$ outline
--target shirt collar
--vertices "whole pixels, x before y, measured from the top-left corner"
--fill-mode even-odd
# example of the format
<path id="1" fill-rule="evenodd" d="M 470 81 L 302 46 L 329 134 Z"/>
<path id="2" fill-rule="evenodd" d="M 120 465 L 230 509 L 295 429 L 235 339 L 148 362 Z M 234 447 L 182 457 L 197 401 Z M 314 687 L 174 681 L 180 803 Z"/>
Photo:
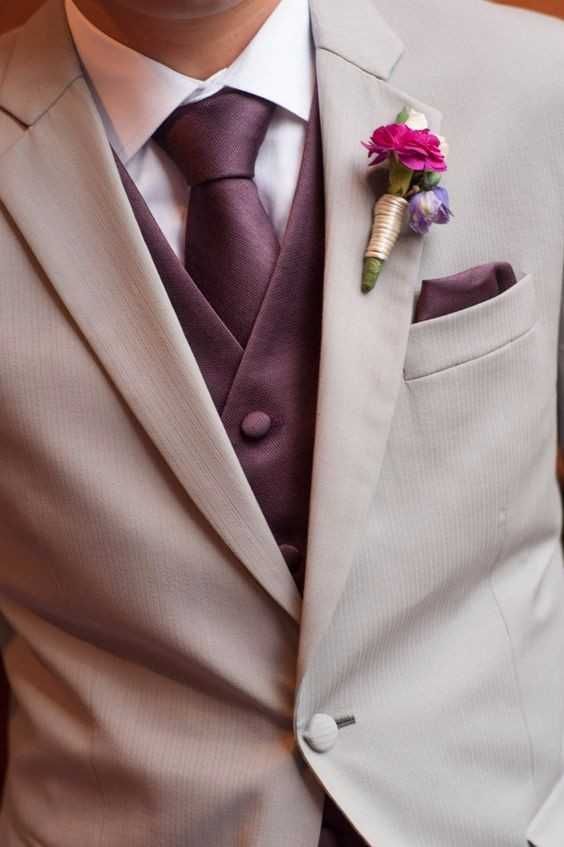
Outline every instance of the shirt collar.
<path id="1" fill-rule="evenodd" d="M 247 47 L 232 64 L 203 81 L 186 76 L 118 42 L 99 30 L 81 13 L 72 0 L 65 0 L 66 13 L 75 45 L 92 87 L 110 142 L 125 164 L 144 146 L 164 120 L 180 105 L 204 98 L 227 86 L 266 98 L 305 121 L 309 118 L 315 80 L 314 50 L 311 36 L 308 0 L 282 0 Z"/>

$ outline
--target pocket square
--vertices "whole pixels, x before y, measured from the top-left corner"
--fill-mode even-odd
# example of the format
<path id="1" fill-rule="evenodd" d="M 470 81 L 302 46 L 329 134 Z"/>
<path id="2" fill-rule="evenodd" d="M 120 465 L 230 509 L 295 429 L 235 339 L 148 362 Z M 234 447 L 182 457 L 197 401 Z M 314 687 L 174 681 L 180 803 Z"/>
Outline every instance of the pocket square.
<path id="1" fill-rule="evenodd" d="M 427 320 L 452 313 L 478 304 L 496 296 L 517 283 L 516 275 L 510 263 L 504 262 L 492 262 L 473 267 L 453 275 L 423 281 L 415 310 L 414 323 Z"/>

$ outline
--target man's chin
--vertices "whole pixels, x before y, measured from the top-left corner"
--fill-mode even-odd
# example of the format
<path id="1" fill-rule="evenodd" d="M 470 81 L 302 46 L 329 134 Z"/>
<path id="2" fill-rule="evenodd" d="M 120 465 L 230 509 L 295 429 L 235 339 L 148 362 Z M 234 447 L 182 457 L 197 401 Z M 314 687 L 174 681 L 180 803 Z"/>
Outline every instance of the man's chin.
<path id="1" fill-rule="evenodd" d="M 156 19 L 162 19 L 184 21 L 210 16 L 227 10 L 240 4 L 243 0 L 114 0 L 115 6 L 120 6 L 134 12 Z"/>

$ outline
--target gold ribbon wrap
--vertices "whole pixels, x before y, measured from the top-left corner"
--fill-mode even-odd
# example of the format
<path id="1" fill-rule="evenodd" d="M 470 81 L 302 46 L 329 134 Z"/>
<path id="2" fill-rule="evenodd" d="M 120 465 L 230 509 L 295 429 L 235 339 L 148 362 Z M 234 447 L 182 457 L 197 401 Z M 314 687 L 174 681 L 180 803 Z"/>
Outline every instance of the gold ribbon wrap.
<path id="1" fill-rule="evenodd" d="M 375 202 L 372 231 L 364 259 L 364 269 L 362 285 L 362 290 L 366 293 L 373 288 L 384 263 L 389 257 L 400 233 L 405 211 L 409 204 L 405 198 L 389 194 L 384 194 Z"/>

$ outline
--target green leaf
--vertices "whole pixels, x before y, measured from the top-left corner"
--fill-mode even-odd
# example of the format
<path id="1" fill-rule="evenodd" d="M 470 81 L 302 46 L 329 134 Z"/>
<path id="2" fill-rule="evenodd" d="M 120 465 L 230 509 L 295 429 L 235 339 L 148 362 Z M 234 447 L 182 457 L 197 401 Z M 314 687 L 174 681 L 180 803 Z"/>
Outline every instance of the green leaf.
<path id="1" fill-rule="evenodd" d="M 371 291 L 375 286 L 377 280 L 384 265 L 384 261 L 374 257 L 364 259 L 363 273 L 361 291 L 366 294 Z"/>
<path id="2" fill-rule="evenodd" d="M 404 106 L 400 113 L 396 117 L 395 123 L 402 124 L 406 123 L 409 117 L 410 109 L 406 106 Z"/>

